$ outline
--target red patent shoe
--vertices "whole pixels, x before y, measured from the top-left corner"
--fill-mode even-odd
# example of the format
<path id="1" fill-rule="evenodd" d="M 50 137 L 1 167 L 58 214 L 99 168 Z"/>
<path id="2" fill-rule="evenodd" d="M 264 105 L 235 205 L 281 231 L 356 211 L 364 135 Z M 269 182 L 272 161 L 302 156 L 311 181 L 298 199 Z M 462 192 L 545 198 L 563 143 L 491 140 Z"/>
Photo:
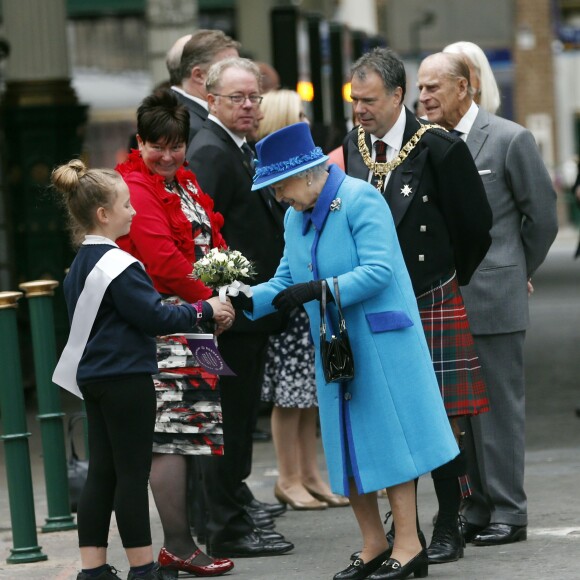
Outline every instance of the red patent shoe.
<path id="1" fill-rule="evenodd" d="M 192 561 L 202 552 L 198 548 L 188 559 L 184 560 L 176 556 L 163 547 L 158 556 L 158 562 L 162 567 L 186 572 L 198 577 L 202 577 L 219 576 L 229 571 L 234 567 L 234 563 L 228 559 L 215 559 L 209 564 L 204 566 L 192 564 Z"/>

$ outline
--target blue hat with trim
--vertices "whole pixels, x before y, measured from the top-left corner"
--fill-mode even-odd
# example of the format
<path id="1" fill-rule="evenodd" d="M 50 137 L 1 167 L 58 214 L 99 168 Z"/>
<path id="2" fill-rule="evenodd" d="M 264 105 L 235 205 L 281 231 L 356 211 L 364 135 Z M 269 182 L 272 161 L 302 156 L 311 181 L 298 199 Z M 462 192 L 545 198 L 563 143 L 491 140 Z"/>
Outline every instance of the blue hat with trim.
<path id="1" fill-rule="evenodd" d="M 329 157 L 323 154 L 322 149 L 314 144 L 308 124 L 301 122 L 283 128 L 270 134 L 256 144 L 257 160 L 256 170 L 253 180 L 252 191 L 265 187 L 327 161 Z"/>

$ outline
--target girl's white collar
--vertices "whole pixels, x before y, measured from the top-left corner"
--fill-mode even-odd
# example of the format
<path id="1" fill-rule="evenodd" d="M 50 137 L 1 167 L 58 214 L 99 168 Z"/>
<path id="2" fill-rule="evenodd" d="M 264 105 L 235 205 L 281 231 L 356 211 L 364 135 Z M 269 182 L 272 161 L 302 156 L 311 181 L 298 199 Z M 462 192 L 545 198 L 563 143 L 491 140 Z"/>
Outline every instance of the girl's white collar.
<path id="1" fill-rule="evenodd" d="M 105 244 L 117 247 L 119 246 L 112 240 L 104 236 L 88 234 L 89 235 L 85 235 L 85 239 L 81 245 L 92 245 Z"/>

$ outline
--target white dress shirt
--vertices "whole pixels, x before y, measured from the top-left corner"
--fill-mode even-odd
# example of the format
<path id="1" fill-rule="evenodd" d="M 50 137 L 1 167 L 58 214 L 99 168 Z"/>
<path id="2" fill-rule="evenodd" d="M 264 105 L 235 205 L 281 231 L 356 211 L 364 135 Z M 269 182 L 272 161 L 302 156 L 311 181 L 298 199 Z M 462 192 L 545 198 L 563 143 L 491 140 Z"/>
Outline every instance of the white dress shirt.
<path id="1" fill-rule="evenodd" d="M 399 153 L 403 145 L 403 138 L 406 122 L 406 115 L 405 108 L 401 106 L 401 110 L 398 119 L 388 132 L 380 139 L 371 134 L 372 156 L 374 162 L 376 155 L 375 142 L 381 140 L 387 145 L 386 156 L 388 162 L 392 161 Z M 385 177 L 383 185 L 383 192 L 390 177 L 391 171 Z M 373 171 L 369 172 L 368 181 L 371 182 L 373 175 Z"/>

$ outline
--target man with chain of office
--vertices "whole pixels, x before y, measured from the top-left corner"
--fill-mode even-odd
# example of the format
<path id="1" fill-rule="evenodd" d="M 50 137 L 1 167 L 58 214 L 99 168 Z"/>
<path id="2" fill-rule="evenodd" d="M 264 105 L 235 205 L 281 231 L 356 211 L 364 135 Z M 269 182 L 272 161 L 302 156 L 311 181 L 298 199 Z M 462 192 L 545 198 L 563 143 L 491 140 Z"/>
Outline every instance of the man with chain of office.
<path id="1" fill-rule="evenodd" d="M 446 410 L 457 438 L 461 438 L 456 418 L 488 411 L 487 395 L 459 287 L 467 283 L 489 248 L 492 214 L 480 176 L 467 147 L 461 139 L 438 126 L 424 123 L 403 105 L 406 86 L 406 74 L 402 60 L 391 49 L 377 48 L 361 57 L 352 67 L 351 92 L 353 109 L 358 125 L 346 136 L 343 147 L 347 175 L 370 181 L 382 192 L 391 210 L 405 262 L 410 274 Z M 432 541 L 427 551 L 430 563 L 451 562 L 463 556 L 463 541 L 458 530 L 457 522 L 461 498 L 470 494 L 463 453 L 432 473 L 439 509 Z M 397 541 L 392 528 L 386 536 Z"/>

